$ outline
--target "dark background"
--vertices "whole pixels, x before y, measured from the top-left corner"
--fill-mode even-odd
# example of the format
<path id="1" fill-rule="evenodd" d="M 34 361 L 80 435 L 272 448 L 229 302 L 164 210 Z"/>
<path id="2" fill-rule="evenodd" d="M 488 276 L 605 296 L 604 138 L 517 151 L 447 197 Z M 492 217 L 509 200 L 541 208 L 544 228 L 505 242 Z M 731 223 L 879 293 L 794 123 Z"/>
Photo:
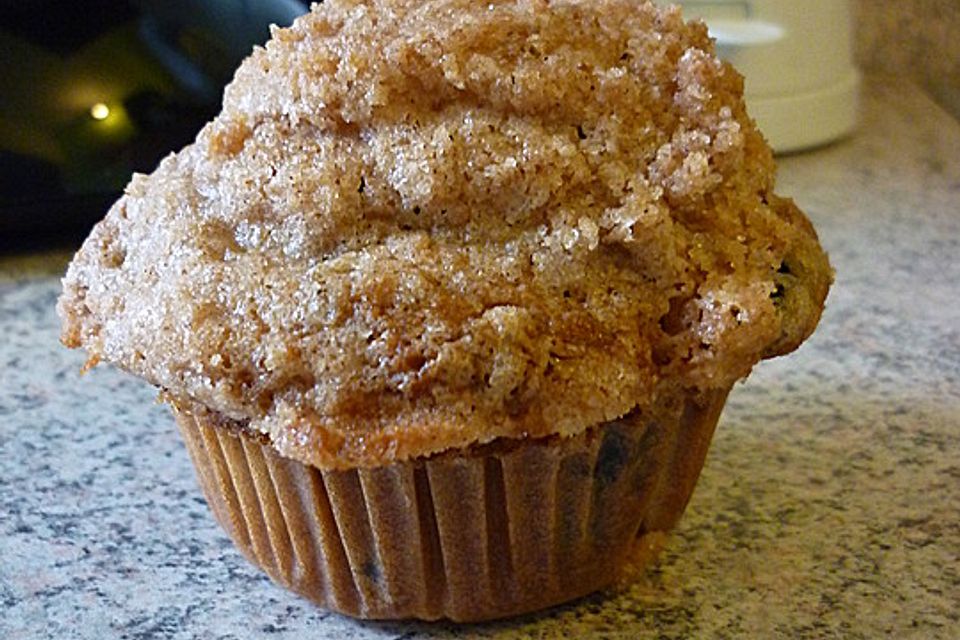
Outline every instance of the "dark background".
<path id="1" fill-rule="evenodd" d="M 269 37 L 269 23 L 287 25 L 308 6 L 297 0 L 93 0 L 66 2 L 59 0 L 0 0 L 0 253 L 20 252 L 44 247 L 76 245 L 122 191 L 133 172 L 150 172 L 162 157 L 192 141 L 199 129 L 219 111 L 222 90 L 241 60 Z"/>

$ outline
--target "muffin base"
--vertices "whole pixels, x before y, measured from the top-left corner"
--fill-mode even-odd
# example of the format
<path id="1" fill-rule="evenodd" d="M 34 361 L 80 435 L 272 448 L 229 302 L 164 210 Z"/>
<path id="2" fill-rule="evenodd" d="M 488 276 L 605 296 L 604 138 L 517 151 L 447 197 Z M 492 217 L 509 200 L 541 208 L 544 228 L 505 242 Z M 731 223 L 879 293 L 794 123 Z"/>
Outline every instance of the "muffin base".
<path id="1" fill-rule="evenodd" d="M 570 439 L 507 440 L 377 468 L 336 471 L 322 470 L 279 456 L 263 438 L 243 430 L 239 424 L 197 415 L 174 403 L 174 412 L 213 514 L 245 556 L 279 584 L 331 610 L 361 618 L 477 621 L 509 616 L 552 606 L 590 593 L 613 583 L 625 569 L 650 561 L 652 542 L 675 525 L 692 494 L 728 389 L 664 404 L 653 412 L 606 423 Z"/>

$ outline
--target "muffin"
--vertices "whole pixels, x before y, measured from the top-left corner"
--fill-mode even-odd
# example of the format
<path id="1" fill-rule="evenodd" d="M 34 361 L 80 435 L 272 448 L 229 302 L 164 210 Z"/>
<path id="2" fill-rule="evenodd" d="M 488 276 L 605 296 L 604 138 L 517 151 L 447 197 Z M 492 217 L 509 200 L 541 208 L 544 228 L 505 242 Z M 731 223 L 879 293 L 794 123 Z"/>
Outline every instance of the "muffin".
<path id="1" fill-rule="evenodd" d="M 252 53 L 225 91 L 222 111 L 187 148 L 166 158 L 150 176 L 138 175 L 78 251 L 64 279 L 59 305 L 63 343 L 150 381 L 170 404 L 214 515 L 246 556 L 279 583 L 330 609 L 360 617 L 483 620 L 544 608 L 603 588 L 632 564 L 649 560 L 653 543 L 674 525 L 689 500 L 727 393 L 759 360 L 793 351 L 816 327 L 831 280 L 831 268 L 810 223 L 791 201 L 775 196 L 772 153 L 743 107 L 741 76 L 717 59 L 703 23 L 684 23 L 678 9 L 629 0 L 506 1 L 327 0 Z"/>

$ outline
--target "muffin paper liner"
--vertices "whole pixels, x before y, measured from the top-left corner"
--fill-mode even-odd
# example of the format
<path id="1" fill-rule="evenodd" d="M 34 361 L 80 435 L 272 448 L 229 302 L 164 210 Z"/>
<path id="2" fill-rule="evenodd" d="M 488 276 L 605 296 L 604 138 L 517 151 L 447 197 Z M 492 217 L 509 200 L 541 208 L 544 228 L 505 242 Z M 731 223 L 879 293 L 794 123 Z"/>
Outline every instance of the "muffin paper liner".
<path id="1" fill-rule="evenodd" d="M 380 619 L 411 618 L 477 621 L 537 610 L 587 594 L 614 582 L 626 566 L 636 565 L 639 549 L 675 524 L 691 496 L 728 390 L 722 390 L 598 426 L 575 437 L 504 441 L 377 468 L 342 471 L 321 470 L 278 455 L 262 437 L 176 406 L 174 412 L 213 514 L 247 558 L 280 584 L 329 609 L 357 617 Z"/>

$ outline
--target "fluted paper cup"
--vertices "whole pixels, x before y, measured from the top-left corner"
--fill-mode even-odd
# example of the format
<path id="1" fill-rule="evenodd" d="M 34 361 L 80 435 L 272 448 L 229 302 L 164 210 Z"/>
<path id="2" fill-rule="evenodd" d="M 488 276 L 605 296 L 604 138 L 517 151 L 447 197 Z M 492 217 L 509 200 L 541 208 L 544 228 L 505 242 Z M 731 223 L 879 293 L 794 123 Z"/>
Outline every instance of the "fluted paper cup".
<path id="1" fill-rule="evenodd" d="M 275 581 L 331 610 L 362 618 L 383 619 L 411 618 L 479 621 L 541 609 L 591 593 L 614 582 L 626 566 L 635 566 L 646 543 L 673 527 L 690 498 L 728 391 L 724 390 L 668 403 L 657 409 L 600 425 L 572 438 L 506 440 L 377 468 L 342 471 L 321 470 L 278 455 L 264 438 L 243 429 L 243 425 L 173 407 L 211 511 L 241 551 Z"/>

